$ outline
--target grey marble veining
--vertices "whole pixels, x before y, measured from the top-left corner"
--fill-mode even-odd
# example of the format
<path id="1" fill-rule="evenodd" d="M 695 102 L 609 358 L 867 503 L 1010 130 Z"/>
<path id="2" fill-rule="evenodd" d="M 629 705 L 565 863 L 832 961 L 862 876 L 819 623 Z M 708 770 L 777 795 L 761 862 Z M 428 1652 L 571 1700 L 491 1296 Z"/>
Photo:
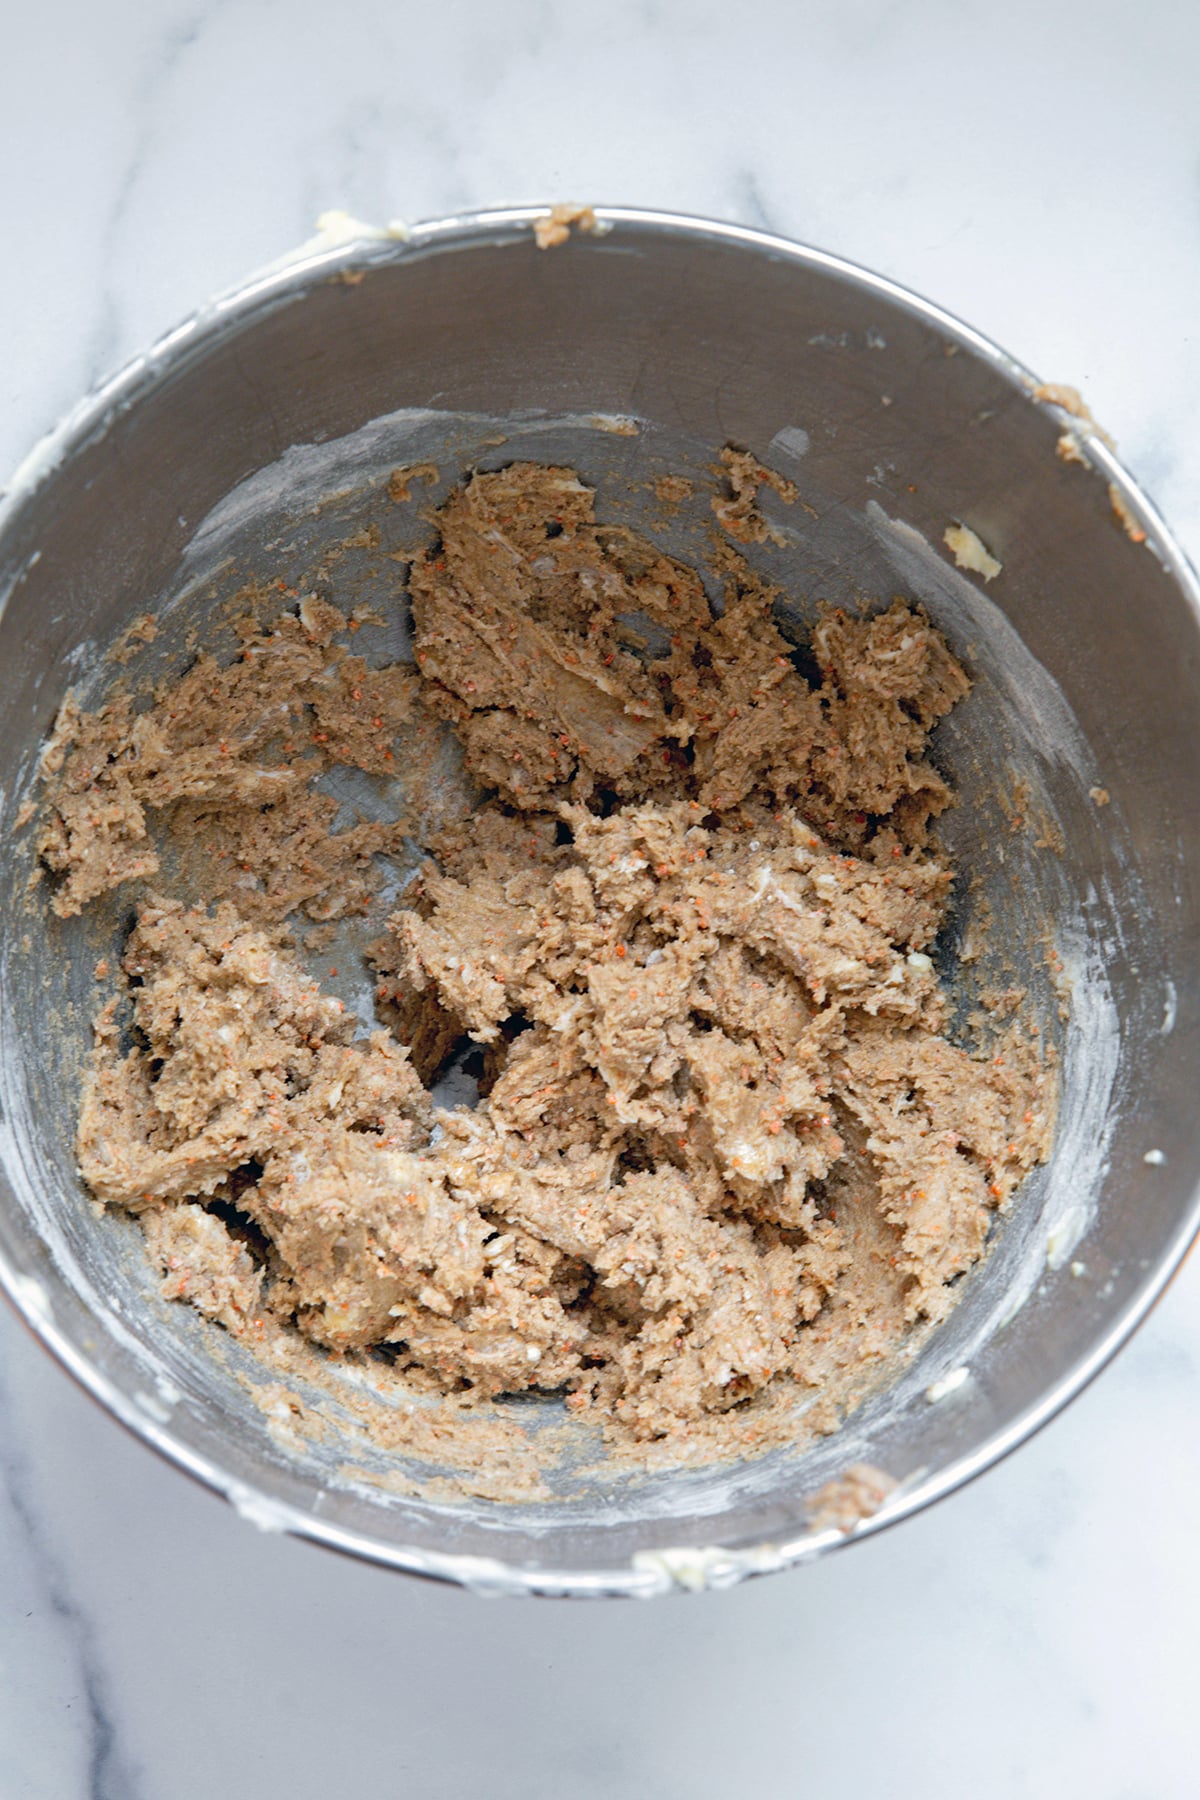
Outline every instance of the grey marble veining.
<path id="1" fill-rule="evenodd" d="M 8 1371 L 20 1356 L 6 1360 L 6 1373 L 0 1376 L 0 1585 L 6 1604 L 3 1680 L 0 1690 L 0 1778 L 5 1792 L 51 1797 L 68 1792 L 87 1796 L 87 1800 L 139 1800 L 145 1789 L 129 1763 L 115 1713 L 99 1630 L 78 1593 L 73 1571 L 65 1560 L 40 1495 L 35 1442 L 24 1428 L 9 1390 Z M 42 1723 L 49 1692 L 58 1695 L 63 1716 L 56 1731 L 30 1730 L 31 1721 Z M 16 1329 L 6 1316 L 5 1328 Z"/>
<path id="2" fill-rule="evenodd" d="M 332 1794 L 713 1800 L 853 1795 L 1189 1800 L 1196 1793 L 1193 1674 L 1200 1571 L 1193 1500 L 1200 1487 L 1200 1268 L 1192 1261 L 1139 1337 L 1079 1403 L 1009 1462 L 931 1513 L 827 1562 L 730 1593 L 639 1607 L 493 1603 L 395 1578 L 256 1531 L 123 1434 L 0 1312 L 0 1800 L 324 1800 Z M 325 206 L 380 219 L 532 198 L 600 199 L 710 213 L 787 233 L 866 262 L 950 306 L 1051 379 L 1078 384 L 1195 556 L 1200 553 L 1200 111 L 1200 10 L 1167 0 L 989 6 L 945 0 L 751 1 L 739 10 L 708 0 L 398 4 L 207 0 L 55 0 L 6 19 L 0 157 L 4 180 L 0 469 L 9 468 L 84 388 L 205 298 L 303 238 Z"/>

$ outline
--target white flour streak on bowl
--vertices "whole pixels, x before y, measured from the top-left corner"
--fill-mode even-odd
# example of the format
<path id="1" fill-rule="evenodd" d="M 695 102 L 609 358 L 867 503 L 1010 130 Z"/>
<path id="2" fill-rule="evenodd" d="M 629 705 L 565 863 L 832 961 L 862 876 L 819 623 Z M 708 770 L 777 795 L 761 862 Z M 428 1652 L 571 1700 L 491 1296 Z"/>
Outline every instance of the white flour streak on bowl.
<path id="1" fill-rule="evenodd" d="M 1174 1029 L 1177 1015 L 1177 991 L 1174 983 L 1168 978 L 1165 983 L 1164 990 L 1164 1004 L 1162 1025 L 1160 1029 L 1163 1036 L 1169 1036 Z"/>
<path id="2" fill-rule="evenodd" d="M 239 482 L 203 519 L 184 552 L 184 569 L 209 562 L 242 532 L 264 518 L 297 517 L 343 493 L 363 493 L 386 482 L 392 470 L 408 461 L 437 461 L 455 437 L 480 443 L 508 443 L 559 429 L 607 435 L 636 436 L 639 423 L 629 415 L 567 413 L 483 414 L 424 408 L 404 408 L 376 416 L 355 431 L 325 441 L 292 445 L 280 458 Z"/>
<path id="3" fill-rule="evenodd" d="M 264 517 L 269 518 L 283 510 L 295 515 L 324 501 L 343 488 L 358 487 L 372 471 L 384 480 L 389 469 L 404 460 L 406 444 L 421 428 L 450 415 L 414 408 L 379 416 L 353 433 L 324 442 L 291 445 L 280 458 L 239 482 L 203 519 L 185 551 L 185 564 L 204 560 L 223 547 L 225 540 Z"/>
<path id="4" fill-rule="evenodd" d="M 792 425 L 783 428 L 774 435 L 768 447 L 768 456 L 783 457 L 798 461 L 808 453 L 810 446 L 810 435 L 803 427 Z"/>
<path id="5" fill-rule="evenodd" d="M 1072 1254 L 1090 1224 L 1108 1161 L 1114 1126 L 1113 1098 L 1120 1057 L 1120 1021 L 1100 951 L 1095 941 L 1067 927 L 1058 933 L 1069 1006 L 1059 1111 L 1052 1156 L 1044 1179 L 1056 1202 L 1042 1221 L 1046 1234 L 1046 1262 L 1053 1271 L 1061 1267 Z"/>

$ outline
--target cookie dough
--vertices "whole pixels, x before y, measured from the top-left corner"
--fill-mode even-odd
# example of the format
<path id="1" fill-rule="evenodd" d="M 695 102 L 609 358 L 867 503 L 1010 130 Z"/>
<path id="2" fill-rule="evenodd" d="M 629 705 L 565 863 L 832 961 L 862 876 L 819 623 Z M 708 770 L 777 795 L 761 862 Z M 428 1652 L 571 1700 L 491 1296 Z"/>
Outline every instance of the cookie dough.
<path id="1" fill-rule="evenodd" d="M 943 1318 L 984 1247 L 990 1221 L 1050 1142 L 1054 1084 L 1014 1023 L 984 1051 L 948 1038 L 949 1003 L 930 957 L 953 881 L 929 829 L 953 796 L 926 754 L 928 733 L 970 685 L 939 634 L 902 600 L 865 618 L 824 613 L 802 658 L 773 622 L 774 591 L 723 537 L 713 549 L 723 597 L 712 605 L 699 574 L 628 531 L 596 521 L 593 494 L 571 469 L 518 464 L 468 479 L 437 510 L 438 539 L 409 571 L 416 665 L 372 670 L 346 647 L 346 616 L 311 598 L 266 627 L 243 621 L 239 656 L 225 668 L 205 656 L 140 712 L 125 697 L 90 715 L 67 703 L 44 761 L 51 781 L 40 846 L 64 915 L 120 882 L 141 883 L 119 994 L 101 1012 L 79 1124 L 79 1167 L 98 1201 L 139 1214 L 170 1296 L 188 1300 L 236 1334 L 282 1328 L 340 1356 L 384 1355 L 415 1382 L 460 1397 L 551 1390 L 628 1441 L 702 1439 L 720 1454 L 723 1420 L 757 1406 L 794 1407 L 862 1386 L 919 1324 Z M 311 783 L 339 762 L 387 776 L 437 720 L 448 722 L 488 799 L 427 842 L 428 860 L 372 946 L 378 1028 L 369 1033 L 303 969 L 288 918 L 371 910 L 377 854 L 401 842 L 405 821 L 333 829 L 336 806 Z M 754 539 L 755 470 L 730 455 L 724 524 L 740 542 Z M 212 871 L 206 906 L 188 905 L 161 883 L 168 842 Z M 440 1109 L 429 1092 L 449 1066 L 475 1075 L 478 1103 Z"/>

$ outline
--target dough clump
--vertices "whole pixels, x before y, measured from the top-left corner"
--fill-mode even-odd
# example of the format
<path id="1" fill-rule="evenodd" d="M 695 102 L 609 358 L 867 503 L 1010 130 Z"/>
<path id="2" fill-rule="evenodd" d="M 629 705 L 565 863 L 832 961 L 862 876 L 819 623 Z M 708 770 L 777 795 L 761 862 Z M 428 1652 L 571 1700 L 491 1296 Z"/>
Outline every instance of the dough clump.
<path id="1" fill-rule="evenodd" d="M 124 881 L 142 882 L 119 994 L 102 1011 L 79 1123 L 79 1167 L 97 1200 L 139 1214 L 168 1292 L 241 1334 L 280 1324 L 336 1354 L 384 1353 L 419 1385 L 481 1397 L 551 1389 L 628 1440 L 720 1438 L 723 1414 L 859 1390 L 919 1323 L 942 1319 L 984 1247 L 991 1218 L 1047 1149 L 1054 1101 L 1048 1072 L 1015 1032 L 972 1053 L 946 1035 L 951 1007 L 930 958 L 953 881 L 929 829 L 953 796 L 927 755 L 928 733 L 970 686 L 943 638 L 903 600 L 867 618 L 824 612 L 800 656 L 774 622 L 775 591 L 721 538 L 712 553 L 722 601 L 711 605 L 700 574 L 625 529 L 596 522 L 593 493 L 571 469 L 521 464 L 468 478 L 437 510 L 437 540 L 409 571 L 416 665 L 373 670 L 338 643 L 346 616 L 311 600 L 266 628 L 246 622 L 231 665 L 203 657 L 141 712 L 120 698 L 93 715 L 66 706 L 45 760 L 51 780 L 40 845 L 63 914 Z M 336 806 L 311 783 L 338 762 L 403 778 L 403 732 L 435 718 L 448 723 L 487 799 L 426 843 L 427 860 L 372 944 L 377 1028 L 368 1032 L 305 972 L 286 920 L 370 910 L 379 855 L 400 843 L 405 823 L 333 829 Z M 161 840 L 202 846 L 213 875 L 201 907 L 161 891 Z M 729 459 L 728 530 L 742 543 L 755 537 L 745 463 Z M 478 1104 L 440 1109 L 429 1092 L 449 1065 L 475 1075 Z"/>

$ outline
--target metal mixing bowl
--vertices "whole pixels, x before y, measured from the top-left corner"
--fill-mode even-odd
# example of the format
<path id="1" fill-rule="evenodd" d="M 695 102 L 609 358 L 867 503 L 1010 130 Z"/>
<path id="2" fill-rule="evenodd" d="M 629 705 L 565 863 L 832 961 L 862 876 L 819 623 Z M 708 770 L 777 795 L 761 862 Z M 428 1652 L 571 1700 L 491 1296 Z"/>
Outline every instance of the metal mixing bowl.
<path id="1" fill-rule="evenodd" d="M 1034 378 L 984 338 L 894 285 L 830 257 L 757 233 L 658 214 L 614 209 L 552 252 L 534 248 L 531 211 L 494 212 L 417 227 L 407 241 L 359 240 L 272 271 L 191 318 L 92 397 L 24 464 L 0 509 L 0 760 L 8 885 L 0 949 L 4 1190 L 0 1194 L 0 1279 L 38 1337 L 113 1415 L 254 1519 L 396 1567 L 498 1591 L 644 1594 L 781 1567 L 844 1540 L 806 1522 L 806 1498 L 848 1464 L 869 1460 L 902 1482 L 890 1501 L 851 1535 L 866 1535 L 949 1492 L 1032 1433 L 1102 1366 L 1163 1290 L 1197 1227 L 1196 1045 L 1200 954 L 1200 612 L 1196 579 L 1162 521 L 1101 440 L 1034 390 Z M 152 667 L 180 666 L 185 632 L 244 571 L 295 572 L 347 521 L 387 518 L 381 482 L 391 465 L 432 458 L 447 482 L 477 459 L 564 458 L 596 482 L 607 514 L 645 523 L 648 478 L 669 467 L 697 473 L 731 440 L 793 478 L 809 511 L 775 510 L 787 543 L 753 553 L 794 594 L 797 631 L 819 599 L 850 605 L 900 592 L 922 601 L 979 680 L 935 742 L 963 801 L 944 821 L 951 852 L 967 873 L 938 959 L 969 996 L 986 978 L 1021 982 L 1062 1056 L 1062 1116 L 1053 1160 L 1028 1181 L 948 1323 L 830 1439 L 739 1465 L 615 1480 L 579 1471 L 553 1505 L 419 1499 L 346 1474 L 346 1443 L 294 1438 L 250 1399 L 254 1355 L 184 1308 L 163 1303 L 132 1223 L 95 1217 L 74 1169 L 73 1112 L 102 947 L 117 941 L 127 900 L 92 921 L 50 919 L 18 810 L 34 789 L 37 750 L 69 685 L 93 693 L 105 677 L 100 653 L 142 611 L 161 615 Z M 956 520 L 970 525 L 1004 566 L 988 588 L 952 567 L 942 534 Z M 337 575 L 363 596 L 397 575 L 365 554 Z M 702 525 L 683 519 L 674 548 L 698 550 Z M 1082 440 L 1082 463 L 1055 454 L 1066 428 Z M 1114 514 L 1110 482 L 1140 532 L 1138 543 Z"/>

